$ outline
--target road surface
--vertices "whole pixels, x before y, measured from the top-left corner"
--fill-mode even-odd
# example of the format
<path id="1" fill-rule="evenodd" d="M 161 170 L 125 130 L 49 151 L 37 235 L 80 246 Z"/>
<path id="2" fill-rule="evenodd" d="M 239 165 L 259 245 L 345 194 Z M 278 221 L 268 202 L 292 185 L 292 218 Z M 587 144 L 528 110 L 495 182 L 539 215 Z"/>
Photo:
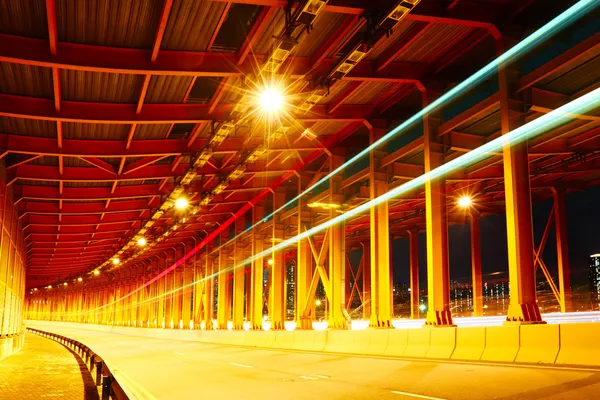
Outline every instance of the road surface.
<path id="1" fill-rule="evenodd" d="M 202 398 L 251 399 L 431 399 L 598 399 L 600 392 L 600 369 L 571 369 L 550 367 L 516 366 L 430 361 L 421 361 L 255 349 L 184 341 L 175 338 L 167 340 L 81 330 L 36 321 L 31 327 L 55 332 L 85 343 L 101 356 L 126 379 L 126 384 L 151 399 L 198 399 Z"/>

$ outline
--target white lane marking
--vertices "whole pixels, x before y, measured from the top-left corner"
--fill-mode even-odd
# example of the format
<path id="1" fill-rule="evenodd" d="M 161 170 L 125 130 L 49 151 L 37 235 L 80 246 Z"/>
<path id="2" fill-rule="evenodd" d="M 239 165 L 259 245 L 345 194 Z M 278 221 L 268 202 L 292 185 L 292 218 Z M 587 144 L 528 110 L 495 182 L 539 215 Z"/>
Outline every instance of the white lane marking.
<path id="1" fill-rule="evenodd" d="M 432 400 L 445 400 L 445 399 L 434 397 L 416 394 L 407 392 L 395 391 L 391 391 L 391 393 L 412 397 L 425 399 Z"/>
<path id="2" fill-rule="evenodd" d="M 253 368 L 253 367 L 248 365 L 242 364 L 231 362 L 230 364 L 235 366 L 247 368 Z"/>
<path id="3" fill-rule="evenodd" d="M 319 378 L 312 376 L 300 376 L 300 378 L 308 380 L 318 380 Z"/>
<path id="4" fill-rule="evenodd" d="M 174 354 L 182 356 L 184 356 L 184 354 L 179 352 L 174 352 Z"/>

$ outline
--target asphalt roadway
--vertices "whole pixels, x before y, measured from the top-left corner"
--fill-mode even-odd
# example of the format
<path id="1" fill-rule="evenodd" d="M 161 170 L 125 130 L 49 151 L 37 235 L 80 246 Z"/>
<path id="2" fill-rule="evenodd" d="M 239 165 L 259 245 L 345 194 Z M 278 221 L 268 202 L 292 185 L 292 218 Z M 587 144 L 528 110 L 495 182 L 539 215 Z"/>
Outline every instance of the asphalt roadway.
<path id="1" fill-rule="evenodd" d="M 172 339 L 167 340 L 83 330 L 36 322 L 32 327 L 55 332 L 75 339 L 87 345 L 107 361 L 120 380 L 146 399 L 372 399 L 377 398 L 404 399 L 600 399 L 600 369 L 587 369 L 430 361 L 421 361 L 259 349 L 210 344 Z"/>

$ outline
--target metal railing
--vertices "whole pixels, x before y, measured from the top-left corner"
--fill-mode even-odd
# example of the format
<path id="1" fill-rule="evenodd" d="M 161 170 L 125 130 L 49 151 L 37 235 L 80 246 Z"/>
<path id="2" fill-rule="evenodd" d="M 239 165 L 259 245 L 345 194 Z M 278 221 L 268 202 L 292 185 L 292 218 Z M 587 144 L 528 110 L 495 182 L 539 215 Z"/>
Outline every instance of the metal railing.
<path id="1" fill-rule="evenodd" d="M 40 336 L 49 338 L 58 342 L 71 349 L 78 354 L 85 363 L 88 368 L 90 373 L 95 380 L 95 386 L 102 386 L 101 399 L 104 400 L 130 400 L 130 399 L 109 369 L 103 359 L 88 347 L 82 343 L 73 339 L 53 333 L 27 327 L 27 330 Z"/>

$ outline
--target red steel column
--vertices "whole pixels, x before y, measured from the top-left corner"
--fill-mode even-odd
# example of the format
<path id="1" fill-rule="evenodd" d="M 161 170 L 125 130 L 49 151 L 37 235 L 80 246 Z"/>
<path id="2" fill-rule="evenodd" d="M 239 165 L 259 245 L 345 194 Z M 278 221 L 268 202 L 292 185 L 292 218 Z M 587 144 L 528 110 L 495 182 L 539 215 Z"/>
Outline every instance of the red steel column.
<path id="1" fill-rule="evenodd" d="M 414 231 L 409 231 L 409 252 L 410 262 L 409 260 L 410 268 L 410 289 L 411 293 L 410 297 L 411 301 L 411 319 L 418 319 L 420 310 L 419 309 L 420 304 L 419 293 L 420 295 L 419 280 L 418 248 L 418 232 Z"/>
<path id="2" fill-rule="evenodd" d="M 251 297 L 250 314 L 251 330 L 263 330 L 263 291 L 264 261 L 264 257 L 257 257 L 253 262 L 251 270 L 251 287 L 249 296 Z M 263 252 L 265 239 L 263 234 L 258 231 L 258 229 L 252 229 L 252 243 L 253 249 L 252 254 L 254 256 Z M 253 209 L 253 225 L 264 219 L 264 206 L 255 205 Z"/>
<path id="3" fill-rule="evenodd" d="M 371 257 L 370 252 L 371 250 L 370 243 L 361 243 L 362 249 L 361 267 L 362 269 L 362 299 L 363 319 L 370 319 L 371 313 Z"/>
<path id="4" fill-rule="evenodd" d="M 272 252 L 273 265 L 271 267 L 271 283 L 269 291 L 269 312 L 271 323 L 271 330 L 284 330 L 285 310 L 285 290 L 286 274 L 285 261 L 283 255 L 283 250 Z M 274 245 L 284 239 L 284 225 L 280 220 L 280 213 L 273 216 L 272 243 Z M 273 195 L 273 209 L 276 210 L 285 204 L 285 193 L 277 191 Z"/>
<path id="5" fill-rule="evenodd" d="M 346 283 L 345 268 L 346 259 L 345 252 L 345 226 L 343 221 L 330 227 L 328 238 L 329 242 L 328 265 L 328 273 L 330 289 L 330 296 L 328 325 L 329 329 L 346 329 L 347 327 L 345 304 L 345 292 L 344 288 Z M 338 175 L 330 177 L 329 184 L 329 201 L 333 204 L 342 204 L 343 198 L 340 187 L 344 177 Z M 344 163 L 344 158 L 340 155 L 332 154 L 329 159 L 330 167 L 330 172 Z M 330 220 L 334 218 L 338 215 L 336 210 L 332 208 L 329 211 Z"/>
<path id="6" fill-rule="evenodd" d="M 370 271 L 364 271 L 371 274 L 371 304 L 370 327 L 391 328 L 391 310 L 393 299 L 391 288 L 390 249 L 389 220 L 389 205 L 386 201 L 370 209 Z M 370 198 L 373 199 L 388 192 L 387 175 L 380 167 L 380 162 L 385 154 L 381 151 L 373 150 L 370 154 Z M 370 131 L 370 143 L 374 143 L 386 131 L 373 127 Z"/>
<path id="7" fill-rule="evenodd" d="M 571 285 L 570 282 L 570 267 L 568 253 L 568 246 L 565 198 L 565 194 L 564 190 L 553 188 L 554 200 L 555 225 L 557 252 L 558 272 L 560 296 L 560 300 L 561 312 L 568 312 L 572 311 Z"/>
<path id="8" fill-rule="evenodd" d="M 473 306 L 474 316 L 483 316 L 482 276 L 481 255 L 480 213 L 472 208 L 470 218 L 471 259 L 472 265 L 472 278 Z"/>
<path id="9" fill-rule="evenodd" d="M 234 242 L 233 258 L 234 260 L 233 283 L 233 330 L 243 330 L 245 299 L 245 276 L 244 271 L 247 266 L 238 266 L 244 259 L 244 245 L 239 237 Z M 245 228 L 245 218 L 238 218 L 235 222 L 235 232 L 236 236 L 241 234 Z"/>
<path id="10" fill-rule="evenodd" d="M 312 329 L 312 320 L 315 313 L 304 315 L 305 308 L 310 306 L 306 300 L 310 298 L 312 304 L 311 289 L 311 283 L 313 275 L 313 256 L 311 252 L 309 241 L 306 239 L 298 241 L 297 247 L 297 274 L 296 297 L 296 323 L 297 329 L 308 330 Z M 302 234 L 305 230 L 310 228 L 311 213 L 307 206 L 307 195 L 298 200 L 297 214 L 298 222 L 298 229 L 297 234 Z M 303 176 L 300 176 L 298 184 L 298 190 L 300 194 L 303 189 Z"/>
<path id="11" fill-rule="evenodd" d="M 542 321 L 536 300 L 534 264 L 534 252 L 529 174 L 528 148 L 526 143 L 506 145 L 503 150 L 507 228 L 508 262 L 509 268 L 510 302 L 506 321 L 513 323 L 541 323 Z M 523 119 L 518 110 L 514 108 L 510 95 L 509 82 L 505 68 L 500 68 L 498 72 L 500 101 L 501 131 L 503 135 L 508 133 L 522 124 Z"/>
<path id="12" fill-rule="evenodd" d="M 444 176 L 433 180 L 427 181 L 425 185 L 426 203 L 426 223 L 427 257 L 428 299 L 428 308 L 426 320 L 426 325 L 439 326 L 452 326 L 453 322 L 450 307 L 450 292 L 448 250 L 447 206 L 446 193 L 446 184 Z M 444 147 L 436 142 L 436 130 L 431 124 L 430 117 L 426 115 L 423 119 L 424 141 L 425 173 L 441 166 L 444 162 Z M 423 107 L 428 104 L 428 93 L 423 93 Z"/>

